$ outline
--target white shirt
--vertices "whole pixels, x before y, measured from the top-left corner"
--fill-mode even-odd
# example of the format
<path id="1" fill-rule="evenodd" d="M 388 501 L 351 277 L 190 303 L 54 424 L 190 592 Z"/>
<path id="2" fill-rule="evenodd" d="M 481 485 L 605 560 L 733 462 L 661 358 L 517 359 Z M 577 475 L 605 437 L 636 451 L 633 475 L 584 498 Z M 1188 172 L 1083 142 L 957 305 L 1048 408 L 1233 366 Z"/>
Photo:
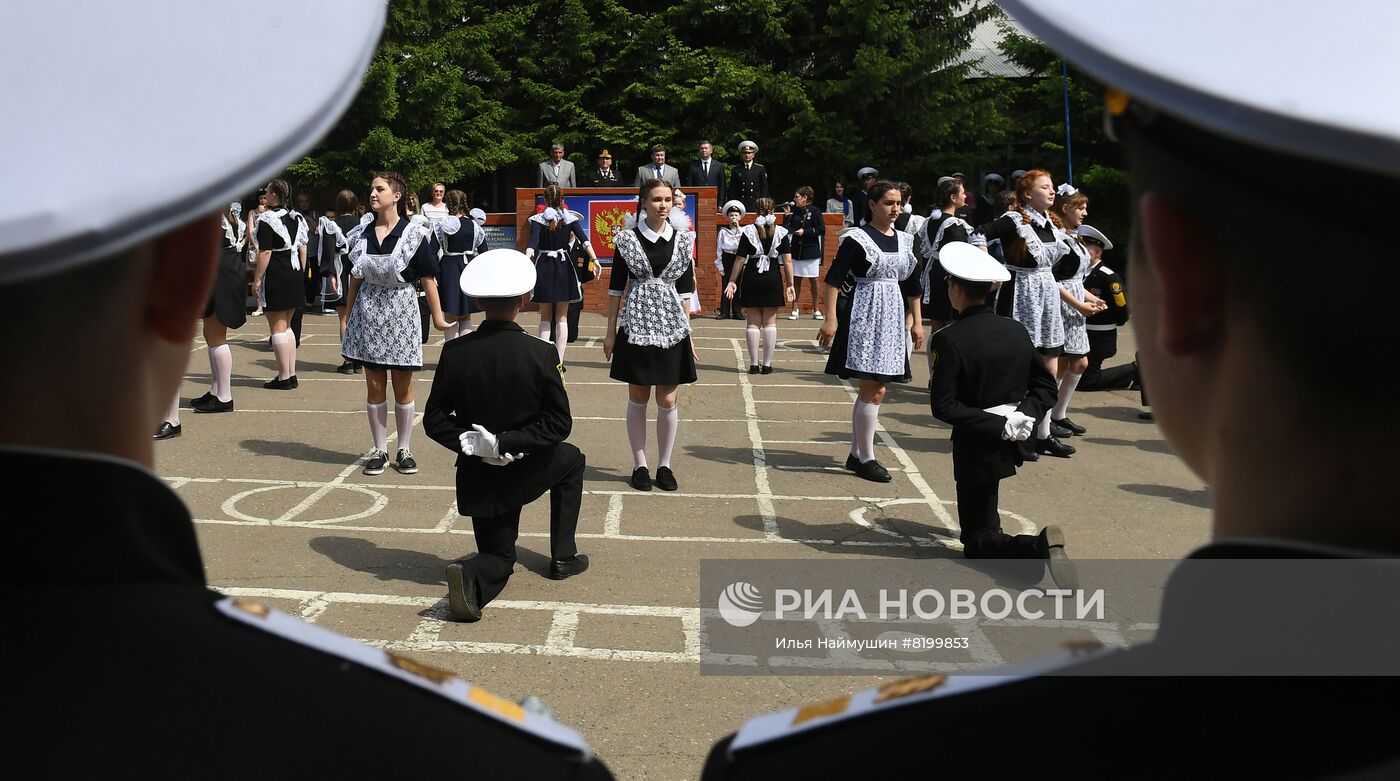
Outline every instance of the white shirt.
<path id="1" fill-rule="evenodd" d="M 651 229 L 645 218 L 638 222 L 638 226 L 643 237 L 649 241 L 654 243 L 660 239 L 670 240 L 673 236 L 674 230 L 669 222 L 664 224 L 662 229 L 659 233 Z"/>
<path id="2" fill-rule="evenodd" d="M 424 217 L 429 220 L 430 224 L 435 226 L 448 216 L 448 208 L 444 205 L 438 206 L 428 203 L 421 206 L 421 212 Z"/>

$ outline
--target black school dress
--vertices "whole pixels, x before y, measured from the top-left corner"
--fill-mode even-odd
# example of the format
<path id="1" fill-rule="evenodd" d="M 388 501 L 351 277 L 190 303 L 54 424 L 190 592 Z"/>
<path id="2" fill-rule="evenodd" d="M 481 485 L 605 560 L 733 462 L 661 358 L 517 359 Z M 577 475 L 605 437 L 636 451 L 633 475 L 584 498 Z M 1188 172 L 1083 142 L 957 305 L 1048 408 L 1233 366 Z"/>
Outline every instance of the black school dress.
<path id="1" fill-rule="evenodd" d="M 245 265 L 242 253 L 242 246 L 246 238 L 245 228 L 240 220 L 235 226 L 225 216 L 222 220 L 223 234 L 216 275 L 208 303 L 203 314 L 204 318 L 214 317 L 227 328 L 237 329 L 246 323 L 246 297 L 247 287 Z"/>
<path id="2" fill-rule="evenodd" d="M 690 337 L 689 316 L 678 296 L 695 291 L 694 270 L 691 255 L 692 234 L 678 232 L 667 226 L 668 237 L 659 236 L 637 227 L 618 234 L 614 244 L 617 251 L 611 270 L 609 295 L 623 296 L 623 313 L 616 338 L 609 376 L 613 379 L 640 386 L 670 386 L 695 382 L 698 376 Z M 666 346 L 633 343 L 629 338 L 626 325 L 629 320 L 649 327 L 667 324 L 667 330 L 684 331 L 684 336 L 676 343 Z M 640 253 L 631 258 L 631 262 L 648 266 L 650 275 L 646 280 L 637 280 L 624 254 Z M 653 286 L 656 291 L 643 294 L 636 289 L 643 285 Z M 654 305 L 644 305 L 644 298 L 656 301 Z M 638 342 L 654 341 L 639 335 Z M 635 307 L 632 312 L 625 311 L 627 307 Z"/>
<path id="3" fill-rule="evenodd" d="M 739 247 L 736 252 L 737 256 L 747 258 L 740 281 L 741 297 L 746 307 L 777 308 L 785 306 L 786 302 L 782 270 L 784 254 L 791 254 L 791 236 L 783 226 L 774 226 L 774 233 L 766 241 L 760 238 L 757 230 L 752 224 L 743 228 Z"/>
<path id="4" fill-rule="evenodd" d="M 569 248 L 569 239 L 571 235 L 581 244 L 589 241 L 577 219 L 569 214 L 554 230 L 550 230 L 542 213 L 529 217 L 531 232 L 528 248 L 535 251 L 534 261 L 537 273 L 537 283 L 532 295 L 532 300 L 538 303 L 567 303 L 582 300 L 582 293 Z"/>
<path id="5" fill-rule="evenodd" d="M 443 312 L 448 315 L 461 316 L 477 313 L 481 311 L 476 305 L 475 299 L 465 294 L 461 289 L 460 278 L 463 271 L 473 258 L 489 249 L 484 233 L 473 219 L 450 216 L 440 222 L 435 228 L 436 237 L 443 251 L 441 262 L 441 272 L 438 278 L 439 295 Z"/>
<path id="6" fill-rule="evenodd" d="M 348 245 L 338 246 L 332 236 L 326 235 L 330 232 L 322 229 L 322 246 L 320 254 L 322 276 L 338 276 L 340 294 L 337 298 L 326 301 L 326 305 L 336 308 L 346 307 L 351 267 L 348 256 L 349 252 Z M 343 236 L 350 233 L 360 222 L 353 214 L 339 215 L 333 221 Z"/>
<path id="7" fill-rule="evenodd" d="M 298 238 L 304 243 L 307 237 L 306 225 L 301 215 L 295 212 L 279 209 L 266 211 L 258 217 L 256 236 L 260 251 L 271 250 L 271 257 L 262 282 L 267 311 L 274 312 L 299 309 L 304 304 L 305 292 L 303 279 L 304 269 L 294 267 L 293 262 L 299 265 Z M 270 223 L 277 219 L 285 230 L 285 237 Z"/>

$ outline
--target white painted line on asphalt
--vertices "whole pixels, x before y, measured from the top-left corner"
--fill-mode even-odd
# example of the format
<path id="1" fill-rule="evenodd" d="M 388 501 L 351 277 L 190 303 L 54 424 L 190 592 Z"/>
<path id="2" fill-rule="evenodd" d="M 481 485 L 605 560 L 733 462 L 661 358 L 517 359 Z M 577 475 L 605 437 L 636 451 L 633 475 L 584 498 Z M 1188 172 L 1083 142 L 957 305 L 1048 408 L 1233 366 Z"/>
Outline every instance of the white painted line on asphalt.
<path id="1" fill-rule="evenodd" d="M 620 536 L 620 524 L 623 507 L 623 494 L 619 493 L 615 493 L 609 497 L 609 504 L 604 524 L 604 537 L 615 537 Z"/>
<path id="2" fill-rule="evenodd" d="M 576 647 L 575 641 L 579 622 L 579 610 L 561 609 L 554 612 L 545 645 L 550 648 L 559 650 Z"/>
<path id="3" fill-rule="evenodd" d="M 455 498 L 433 531 L 439 533 L 444 533 L 450 531 L 459 516 L 456 503 Z"/>
<path id="4" fill-rule="evenodd" d="M 752 387 L 747 374 L 738 374 L 752 453 L 756 488 L 758 493 L 757 501 L 765 535 L 770 540 L 780 538 L 767 471 L 766 456 L 761 436 Z M 734 338 L 731 342 L 731 349 L 737 368 L 742 369 L 745 357 L 738 340 Z"/>

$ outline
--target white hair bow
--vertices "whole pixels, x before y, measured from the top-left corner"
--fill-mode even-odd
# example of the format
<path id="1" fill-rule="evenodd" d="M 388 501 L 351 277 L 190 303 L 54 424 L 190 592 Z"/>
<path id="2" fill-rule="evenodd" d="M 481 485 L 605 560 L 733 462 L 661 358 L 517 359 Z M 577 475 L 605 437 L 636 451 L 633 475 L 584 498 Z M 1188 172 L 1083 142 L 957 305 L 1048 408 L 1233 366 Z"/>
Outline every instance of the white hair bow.
<path id="1" fill-rule="evenodd" d="M 564 219 L 564 214 L 552 207 L 547 207 L 542 214 L 543 218 L 547 221 L 560 221 Z"/>
<path id="2" fill-rule="evenodd" d="M 1076 194 L 1078 191 L 1074 186 L 1068 183 L 1063 183 L 1057 188 L 1056 193 L 1061 197 L 1065 197 Z"/>
<path id="3" fill-rule="evenodd" d="M 758 216 L 755 221 L 755 224 L 760 225 L 773 225 L 775 222 L 775 215 L 769 214 Z"/>

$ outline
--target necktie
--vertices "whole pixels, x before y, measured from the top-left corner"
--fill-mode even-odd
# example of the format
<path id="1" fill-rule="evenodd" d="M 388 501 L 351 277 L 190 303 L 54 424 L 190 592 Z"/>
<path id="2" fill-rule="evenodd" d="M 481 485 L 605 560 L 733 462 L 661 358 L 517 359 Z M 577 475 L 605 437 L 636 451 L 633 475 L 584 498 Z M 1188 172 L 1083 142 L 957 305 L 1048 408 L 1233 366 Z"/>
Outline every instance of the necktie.
<path id="1" fill-rule="evenodd" d="M 709 160 L 705 160 L 703 163 L 703 168 L 705 176 L 708 177 Z"/>
<path id="2" fill-rule="evenodd" d="M 655 178 L 660 179 L 661 177 L 661 170 L 660 166 L 654 166 L 655 174 Z"/>

